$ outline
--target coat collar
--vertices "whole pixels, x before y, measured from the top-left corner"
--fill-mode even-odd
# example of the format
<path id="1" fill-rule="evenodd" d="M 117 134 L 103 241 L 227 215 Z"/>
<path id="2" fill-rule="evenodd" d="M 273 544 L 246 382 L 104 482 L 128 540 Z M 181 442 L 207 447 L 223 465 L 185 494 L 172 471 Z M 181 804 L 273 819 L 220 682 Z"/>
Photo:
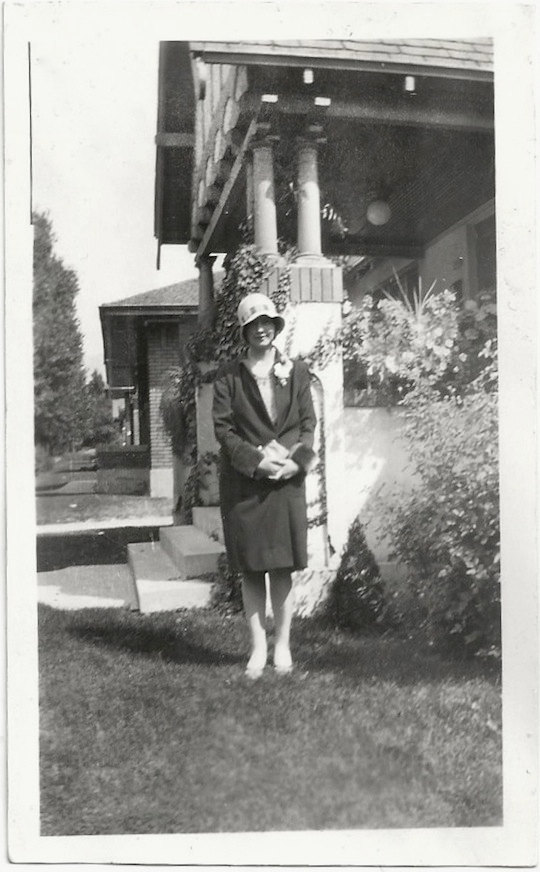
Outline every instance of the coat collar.
<path id="1" fill-rule="evenodd" d="M 287 382 L 283 386 L 277 378 L 272 370 L 271 374 L 274 384 L 277 417 L 275 423 L 271 420 L 259 390 L 256 380 L 246 364 L 245 358 L 241 358 L 239 362 L 239 369 L 241 377 L 244 372 L 247 378 L 242 378 L 247 395 L 253 405 L 261 418 L 273 431 L 279 432 L 285 420 L 290 409 L 292 397 L 292 379 L 294 368 Z"/>

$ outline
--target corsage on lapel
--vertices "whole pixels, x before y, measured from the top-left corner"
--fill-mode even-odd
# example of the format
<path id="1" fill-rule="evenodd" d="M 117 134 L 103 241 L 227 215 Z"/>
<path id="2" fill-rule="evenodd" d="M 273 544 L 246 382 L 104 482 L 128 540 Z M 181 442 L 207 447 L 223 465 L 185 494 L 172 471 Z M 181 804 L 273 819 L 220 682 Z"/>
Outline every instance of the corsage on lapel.
<path id="1" fill-rule="evenodd" d="M 276 378 L 282 386 L 286 385 L 290 377 L 293 366 L 292 360 L 276 348 L 276 361 L 273 367 L 273 371 Z"/>

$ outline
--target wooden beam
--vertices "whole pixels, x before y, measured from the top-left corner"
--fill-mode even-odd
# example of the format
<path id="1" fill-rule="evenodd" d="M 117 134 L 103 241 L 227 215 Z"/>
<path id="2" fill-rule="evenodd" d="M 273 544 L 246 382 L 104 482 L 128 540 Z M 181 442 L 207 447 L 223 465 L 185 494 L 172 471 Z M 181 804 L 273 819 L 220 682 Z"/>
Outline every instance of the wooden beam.
<path id="1" fill-rule="evenodd" d="M 495 127 L 492 112 L 475 106 L 444 107 L 433 101 L 422 105 L 404 96 L 381 99 L 368 98 L 351 100 L 332 99 L 329 105 L 324 107 L 314 105 L 314 98 L 301 95 L 278 95 L 278 101 L 272 105 L 273 112 L 277 114 L 318 117 L 321 121 L 344 120 L 365 124 L 379 124 L 474 130 L 486 132 L 492 132 Z M 246 92 L 241 99 L 242 110 L 253 113 L 261 108 L 261 95 L 254 92 Z"/>
<path id="2" fill-rule="evenodd" d="M 224 186 L 217 204 L 213 212 L 210 222 L 198 247 L 196 252 L 195 263 L 197 264 L 200 258 L 205 255 L 219 219 L 223 213 L 229 197 L 242 168 L 245 154 L 249 146 L 251 140 L 257 129 L 257 122 L 254 118 L 250 123 L 241 147 L 235 160 L 228 178 Z"/>
<path id="3" fill-rule="evenodd" d="M 424 246 L 414 241 L 391 240 L 383 242 L 352 237 L 338 241 L 323 240 L 323 254 L 328 256 L 337 255 L 352 256 L 393 257 L 401 257 L 413 259 L 421 259 L 424 255 Z"/>

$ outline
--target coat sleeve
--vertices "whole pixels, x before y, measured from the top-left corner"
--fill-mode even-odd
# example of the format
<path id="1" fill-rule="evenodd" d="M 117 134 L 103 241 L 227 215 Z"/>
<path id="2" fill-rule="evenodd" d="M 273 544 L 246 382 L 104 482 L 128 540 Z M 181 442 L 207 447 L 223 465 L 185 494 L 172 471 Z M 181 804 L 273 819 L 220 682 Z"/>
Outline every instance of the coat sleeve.
<path id="1" fill-rule="evenodd" d="M 300 444 L 296 446 L 292 452 L 291 457 L 306 473 L 309 469 L 316 454 L 313 450 L 314 434 L 316 423 L 316 417 L 311 394 L 309 370 L 303 362 L 296 363 L 298 375 L 298 389 L 297 398 L 300 420 Z"/>
<path id="2" fill-rule="evenodd" d="M 253 477 L 256 470 L 263 458 L 263 453 L 258 449 L 239 435 L 235 423 L 232 409 L 231 382 L 226 374 L 219 374 L 214 382 L 213 405 L 213 417 L 215 436 L 221 447 L 225 450 L 234 469 L 249 477 Z"/>

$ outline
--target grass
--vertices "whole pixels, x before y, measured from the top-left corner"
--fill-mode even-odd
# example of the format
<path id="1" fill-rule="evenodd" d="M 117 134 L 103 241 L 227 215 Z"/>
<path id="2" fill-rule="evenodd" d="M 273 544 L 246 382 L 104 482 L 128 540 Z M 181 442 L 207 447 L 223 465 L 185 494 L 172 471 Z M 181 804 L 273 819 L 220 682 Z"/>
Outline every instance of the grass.
<path id="1" fill-rule="evenodd" d="M 291 676 L 277 677 L 269 667 L 260 681 L 251 682 L 243 676 L 247 640 L 243 619 L 204 611 L 143 616 L 119 610 L 61 612 L 40 608 L 41 730 L 41 801 L 42 835 L 162 833 L 500 825 L 502 812 L 500 680 L 496 665 L 448 662 L 413 643 L 391 638 L 347 635 L 314 621 L 298 620 L 294 627 L 294 649 L 299 667 Z"/>

